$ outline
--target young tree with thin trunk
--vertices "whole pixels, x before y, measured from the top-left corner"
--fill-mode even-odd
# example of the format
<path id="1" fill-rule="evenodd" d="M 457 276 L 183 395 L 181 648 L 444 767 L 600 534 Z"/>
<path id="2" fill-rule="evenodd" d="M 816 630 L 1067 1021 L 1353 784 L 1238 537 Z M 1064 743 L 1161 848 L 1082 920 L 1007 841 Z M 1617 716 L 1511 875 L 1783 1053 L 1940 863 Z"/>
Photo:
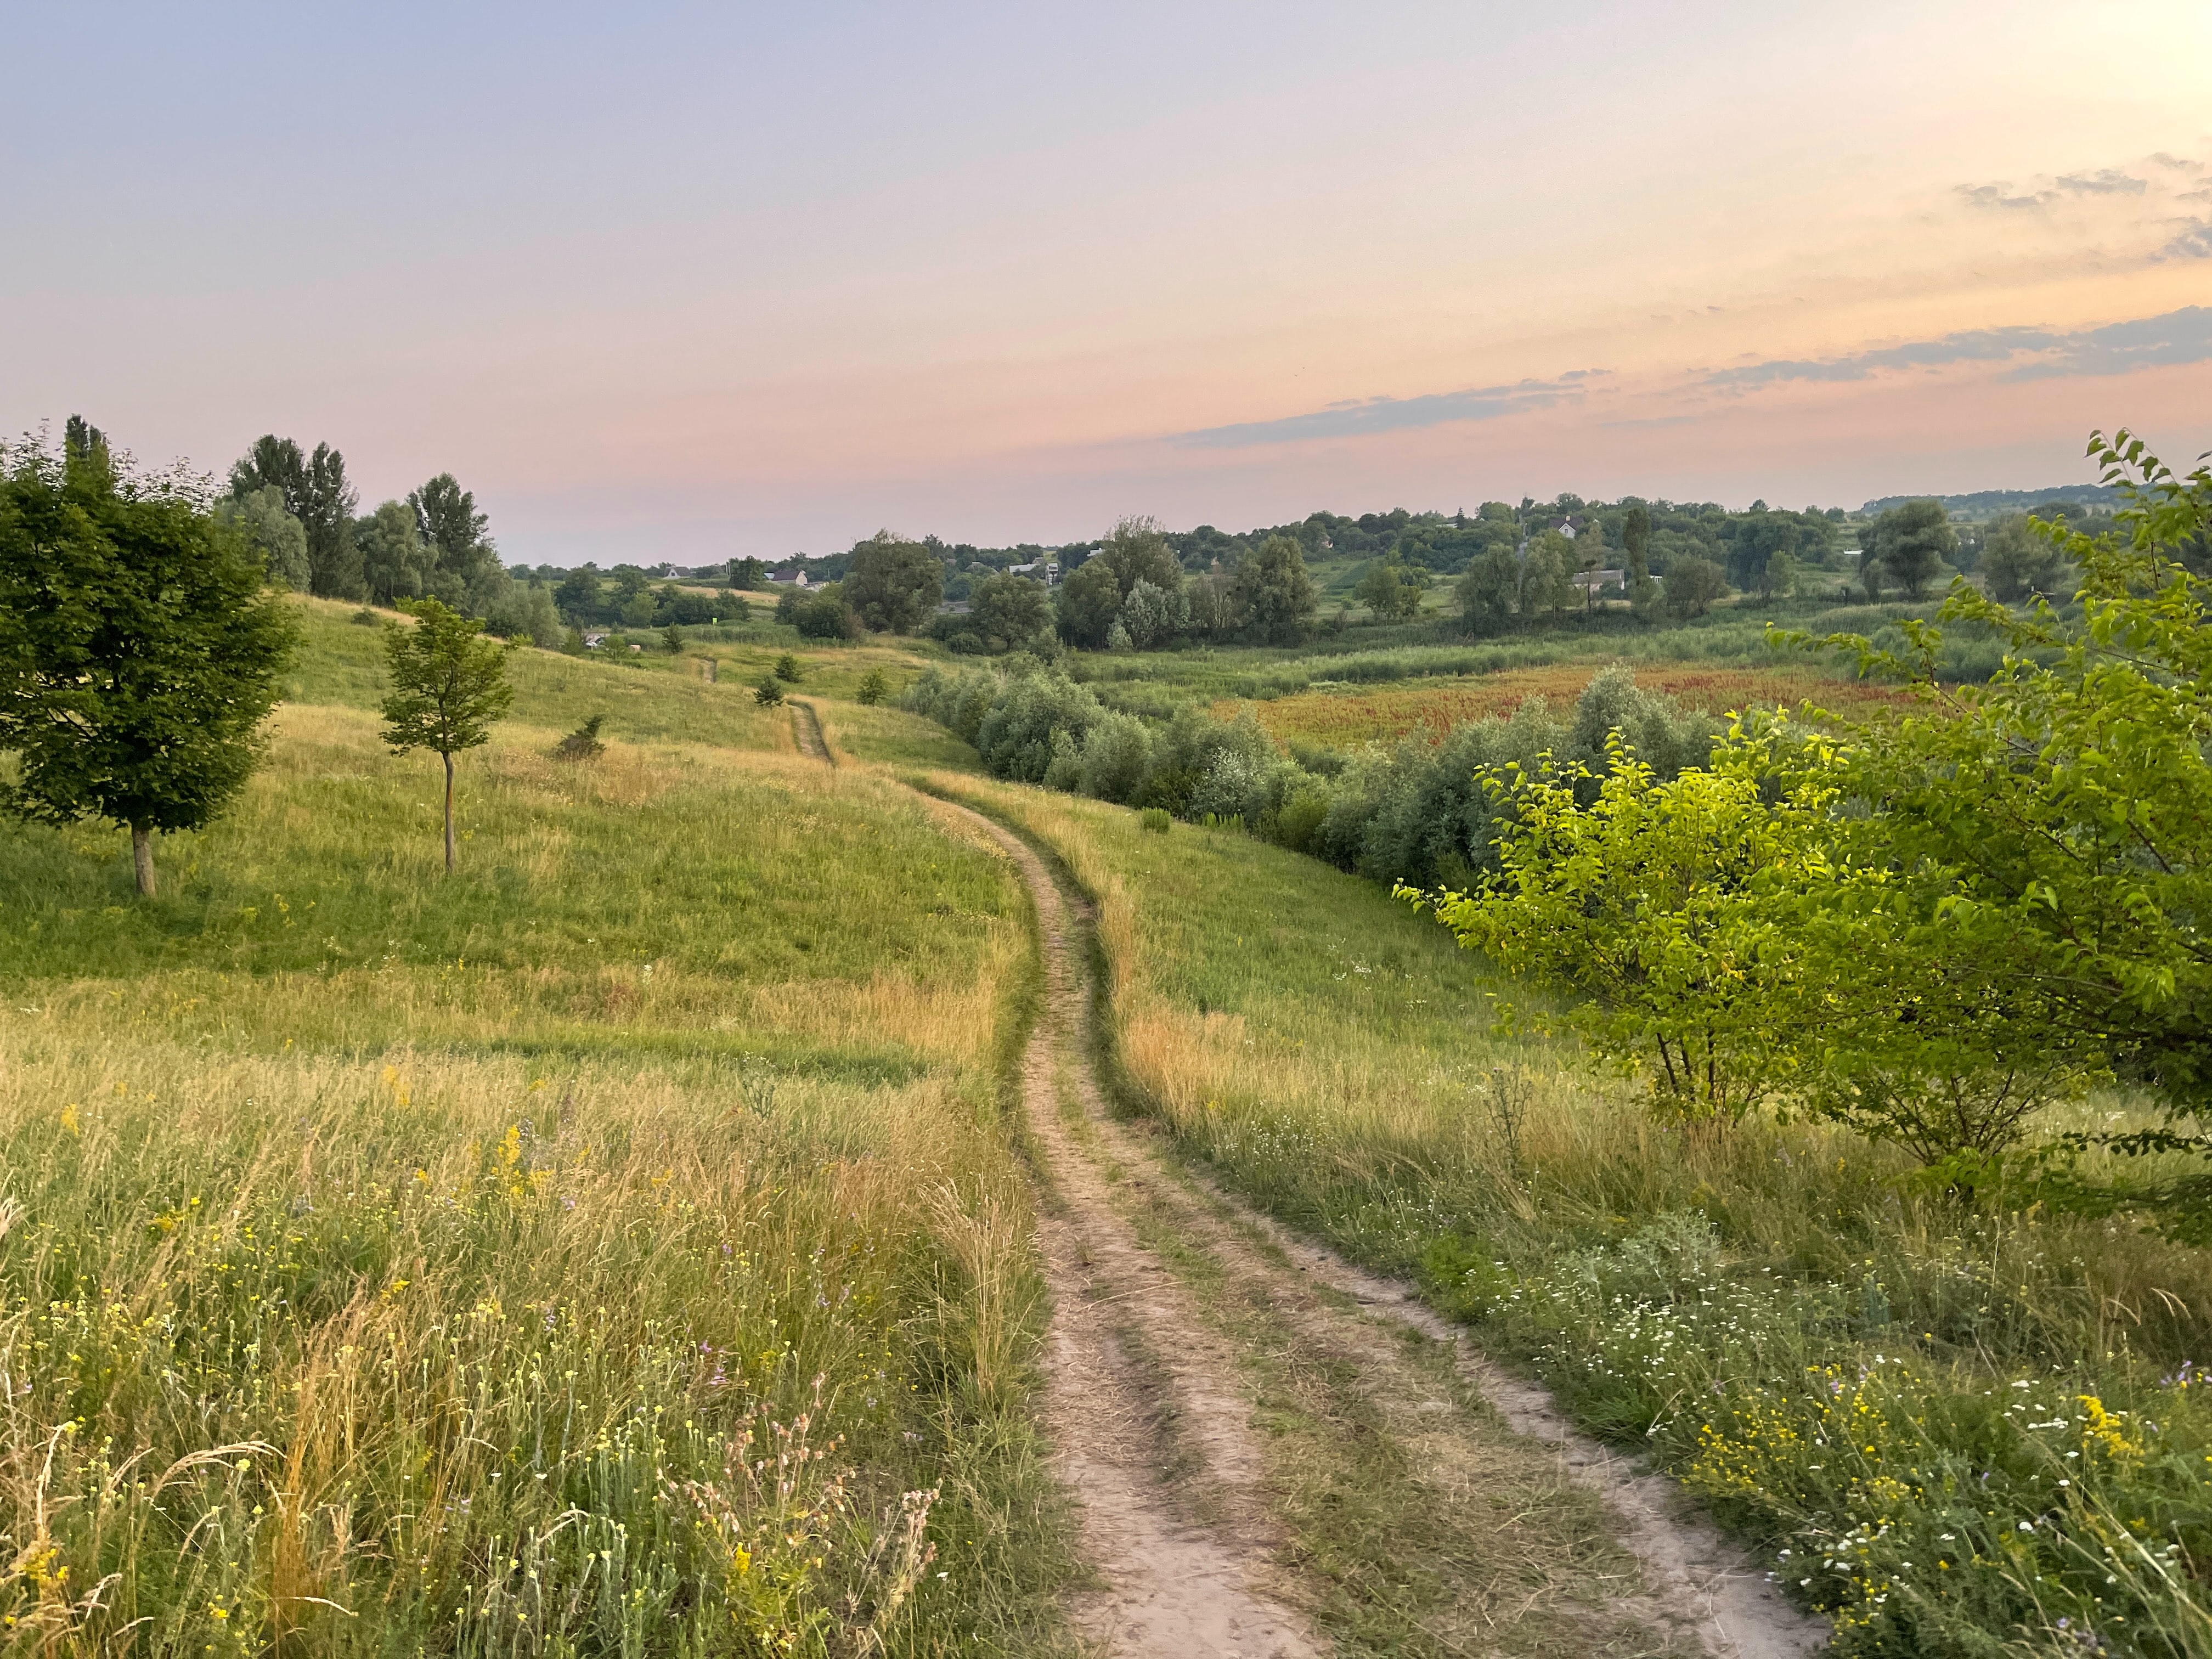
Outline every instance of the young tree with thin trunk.
<path id="1" fill-rule="evenodd" d="M 137 891 L 155 896 L 153 833 L 202 827 L 219 813 L 243 786 L 259 759 L 258 728 L 276 701 L 295 634 L 290 619 L 240 530 L 211 513 L 205 491 L 178 478 L 141 479 L 118 465 L 98 431 L 72 420 L 63 455 L 36 447 L 0 448 L 0 750 L 16 756 L 16 779 L 0 787 L 0 805 L 29 818 L 59 823 L 100 817 L 130 829 Z"/>
<path id="2" fill-rule="evenodd" d="M 490 726 L 511 705 L 514 690 L 506 680 L 506 656 L 510 649 L 482 637 L 483 621 L 461 616 L 435 599 L 426 599 L 404 606 L 416 619 L 414 628 L 386 624 L 386 652 L 392 684 L 383 702 L 386 742 L 397 753 L 423 749 L 439 753 L 445 767 L 444 854 L 448 874 L 457 866 L 454 817 L 454 755 L 488 742 Z"/>

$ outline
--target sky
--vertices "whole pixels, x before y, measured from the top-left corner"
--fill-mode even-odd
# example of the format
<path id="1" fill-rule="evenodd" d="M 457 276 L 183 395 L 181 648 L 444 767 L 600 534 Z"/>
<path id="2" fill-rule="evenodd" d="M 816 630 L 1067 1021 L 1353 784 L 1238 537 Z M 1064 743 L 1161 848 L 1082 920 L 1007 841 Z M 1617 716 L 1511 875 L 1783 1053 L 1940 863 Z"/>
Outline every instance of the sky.
<path id="1" fill-rule="evenodd" d="M 163 6 L 96 2 L 15 15 L 0 61 L 0 432 L 29 432 L 81 411 L 143 463 L 221 471 L 264 431 L 340 448 L 368 507 L 447 471 L 476 493 L 510 562 L 679 562 L 836 551 L 881 527 L 986 544 L 1081 539 L 1129 513 L 1233 530 L 1328 511 L 1451 509 L 1559 494 L 1850 507 L 1875 495 L 2087 483 L 2087 434 L 2127 425 L 2178 462 L 2212 447 L 2212 5 L 1856 0 L 1394 3 L 808 4 Z"/>

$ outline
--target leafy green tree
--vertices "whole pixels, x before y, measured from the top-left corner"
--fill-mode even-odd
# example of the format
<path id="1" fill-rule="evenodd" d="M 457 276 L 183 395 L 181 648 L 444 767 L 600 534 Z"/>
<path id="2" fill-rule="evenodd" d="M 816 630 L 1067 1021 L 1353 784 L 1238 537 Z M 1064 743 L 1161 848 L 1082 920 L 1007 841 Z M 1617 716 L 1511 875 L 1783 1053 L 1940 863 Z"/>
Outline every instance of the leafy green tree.
<path id="1" fill-rule="evenodd" d="M 84 463 L 112 466 L 113 459 L 106 434 L 80 415 L 74 414 L 67 417 L 64 426 L 64 454 L 65 463 Z"/>
<path id="2" fill-rule="evenodd" d="M 1470 635 L 1486 637 L 1504 632 L 1511 625 L 1519 584 L 1520 570 L 1510 544 L 1496 540 L 1469 565 L 1455 586 L 1464 629 Z"/>
<path id="3" fill-rule="evenodd" d="M 365 594 L 359 556 L 351 534 L 357 497 L 347 477 L 343 454 L 319 442 L 310 457 L 293 441 L 265 434 L 231 470 L 230 482 L 233 495 L 244 495 L 273 485 L 283 493 L 288 511 L 301 521 L 307 540 L 311 591 L 322 598 L 359 599 Z"/>
<path id="4" fill-rule="evenodd" d="M 588 562 L 569 572 L 553 590 L 553 598 L 562 612 L 580 623 L 600 620 L 605 612 L 605 595 L 597 566 Z"/>
<path id="5" fill-rule="evenodd" d="M 927 546 L 884 531 L 855 545 L 842 586 L 844 598 L 861 625 L 875 632 L 912 633 L 926 623 L 936 611 L 943 594 L 944 565 Z"/>
<path id="6" fill-rule="evenodd" d="M 778 657 L 773 666 L 773 677 L 782 683 L 797 684 L 803 679 L 803 669 L 800 661 L 794 654 L 786 653 Z"/>
<path id="7" fill-rule="evenodd" d="M 1644 1073 L 1662 1118 L 1733 1120 L 1767 1104 L 1829 1118 L 1951 1170 L 1968 1185 L 2037 1109 L 2080 1090 L 2095 1069 L 2084 1046 L 2050 1036 L 2043 998 L 2006 985 L 1994 959 L 1932 935 L 1899 950 L 1893 936 L 1922 904 L 1914 883 L 1856 836 L 1839 778 L 1814 766 L 1778 774 L 1761 749 L 1764 734 L 1739 731 L 1709 769 L 1688 769 L 1668 781 L 1614 740 L 1608 771 L 1587 805 L 1588 770 L 1492 774 L 1489 787 L 1504 807 L 1498 877 L 1472 894 L 1415 896 L 1498 964 L 1585 1000 L 1570 1017 L 1595 1055 Z"/>
<path id="8" fill-rule="evenodd" d="M 1086 564 L 1102 562 L 1115 574 L 1121 599 L 1125 599 L 1139 580 L 1146 580 L 1164 592 L 1173 593 L 1180 590 L 1183 573 L 1172 545 L 1155 519 L 1137 515 L 1120 520 L 1103 541 L 1099 551 Z"/>
<path id="9" fill-rule="evenodd" d="M 1406 621 L 1419 613 L 1423 589 L 1420 580 L 1413 577 L 1395 556 L 1375 564 L 1359 583 L 1356 594 L 1378 621 Z"/>
<path id="10" fill-rule="evenodd" d="M 1979 568 L 1990 598 L 2008 605 L 2027 598 L 2058 599 L 2065 592 L 2072 574 L 2058 541 L 2036 533 L 2026 514 L 2014 514 L 2003 517 L 1990 526 L 1984 538 Z"/>
<path id="11" fill-rule="evenodd" d="M 1624 520 L 1622 533 L 1626 564 L 1626 571 L 1627 594 L 1632 612 L 1641 618 L 1650 615 L 1659 601 L 1658 584 L 1651 578 L 1649 562 L 1652 524 L 1649 508 L 1639 501 L 1632 507 Z"/>
<path id="12" fill-rule="evenodd" d="M 555 648 L 562 637 L 563 628 L 550 587 L 534 577 L 526 582 L 507 580 L 504 589 L 489 605 L 485 620 L 487 632 L 520 642 L 526 642 L 545 648 Z"/>
<path id="13" fill-rule="evenodd" d="M 997 653 L 1021 648 L 1052 629 L 1051 603 L 1046 586 L 1025 577 L 1000 572 L 984 578 L 974 586 L 967 630 L 974 635 L 986 650 Z"/>
<path id="14" fill-rule="evenodd" d="M 888 678 L 881 667 L 872 667 L 862 678 L 857 689 L 858 701 L 867 707 L 884 703 L 890 695 Z"/>
<path id="15" fill-rule="evenodd" d="M 772 673 L 763 675 L 754 689 L 754 695 L 757 704 L 763 707 L 780 706 L 784 701 L 784 692 L 777 677 Z"/>
<path id="16" fill-rule="evenodd" d="M 1146 578 L 1139 578 L 1130 588 L 1123 600 L 1119 621 L 1136 648 L 1146 649 L 1166 643 L 1182 633 L 1187 626 L 1190 607 L 1182 589 L 1164 590 Z"/>
<path id="17" fill-rule="evenodd" d="M 477 509 L 472 494 L 461 489 L 452 473 L 441 473 L 410 494 L 406 502 L 415 515 L 420 540 L 432 559 L 432 576 L 424 591 L 436 590 L 449 604 L 482 608 L 505 586 L 495 545 L 488 532 L 488 516 Z"/>
<path id="18" fill-rule="evenodd" d="M 1635 502 L 1623 517 L 1621 532 L 1626 574 L 1632 580 L 1638 574 L 1649 574 L 1649 556 L 1652 526 L 1650 513 L 1645 503 Z"/>
<path id="19" fill-rule="evenodd" d="M 457 866 L 454 822 L 454 755 L 488 742 L 492 724 L 510 707 L 514 690 L 505 677 L 507 649 L 482 636 L 482 620 L 462 616 L 434 597 L 409 602 L 404 607 L 416 620 L 412 629 L 395 623 L 385 626 L 385 647 L 392 685 L 384 700 L 385 740 L 398 754 L 422 749 L 439 753 L 444 764 L 444 856 L 448 874 Z"/>
<path id="20" fill-rule="evenodd" d="M 1796 558 L 1787 550 L 1778 550 L 1771 555 L 1761 574 L 1760 588 L 1762 592 L 1769 596 L 1788 597 L 1796 593 L 1803 578 L 1803 568 Z"/>
<path id="21" fill-rule="evenodd" d="M 374 514 L 355 523 L 353 536 L 360 557 L 368 599 L 387 607 L 425 592 L 434 560 L 420 538 L 417 517 L 408 503 L 394 500 L 381 504 Z"/>
<path id="22" fill-rule="evenodd" d="M 1705 615 L 1714 602 L 1726 595 L 1727 585 L 1719 565 L 1695 555 L 1674 558 L 1668 566 L 1664 585 L 1664 599 L 1668 611 L 1678 617 L 1689 618 Z"/>
<path id="23" fill-rule="evenodd" d="M 684 637 L 679 627 L 672 623 L 663 631 L 663 646 L 671 654 L 678 654 L 684 650 Z"/>
<path id="24" fill-rule="evenodd" d="M 1267 644 L 1293 644 L 1304 640 L 1310 632 L 1318 607 L 1317 594 L 1305 566 L 1300 543 L 1291 536 L 1273 535 L 1240 562 L 1235 577 L 1236 604 L 1249 627 Z"/>
<path id="25" fill-rule="evenodd" d="M 1556 619 L 1571 601 L 1575 591 L 1571 580 L 1574 567 L 1573 544 L 1556 530 L 1546 529 L 1530 539 L 1521 568 L 1519 610 L 1525 618 L 1547 614 Z"/>
<path id="26" fill-rule="evenodd" d="M 309 585 L 311 574 L 305 528 L 286 507 L 282 491 L 270 485 L 239 496 L 234 496 L 216 504 L 216 515 L 235 527 L 258 556 L 270 580 L 294 590 L 305 590 Z"/>
<path id="27" fill-rule="evenodd" d="M 1118 618 L 1123 590 L 1115 570 L 1100 556 L 1094 556 L 1068 574 L 1059 589 L 1057 606 L 1060 635 L 1071 644 L 1089 648 L 1103 648 Z"/>
<path id="28" fill-rule="evenodd" d="M 1942 503 L 1930 499 L 1905 502 L 1877 516 L 1863 544 L 1888 578 L 1895 580 L 1913 600 L 1922 599 L 1928 583 L 1957 551 L 1958 539 Z"/>
<path id="29" fill-rule="evenodd" d="M 343 455 L 320 442 L 307 461 L 308 511 L 300 515 L 308 537 L 313 591 L 332 598 L 360 599 L 365 592 L 358 553 L 352 544 L 351 524 L 358 497 L 347 478 Z"/>
<path id="30" fill-rule="evenodd" d="M 1895 936 L 1894 949 L 1923 950 L 1936 939 L 1968 939 L 2013 982 L 2047 999 L 2049 1030 L 2095 1042 L 2124 1069 L 2154 1084 L 2177 1113 L 2212 1109 L 2212 593 L 2173 555 L 2212 525 L 2212 470 L 2178 477 L 2126 431 L 2090 444 L 2107 482 L 2128 490 L 2127 545 L 2104 544 L 2055 524 L 2038 532 L 2081 569 L 2083 617 L 2069 623 L 2045 605 L 2022 614 L 1969 588 L 1954 590 L 1940 616 L 1993 629 L 2008 646 L 2006 663 L 1987 684 L 1942 687 L 1934 680 L 1939 629 L 1910 624 L 1918 660 L 1901 663 L 1854 637 L 1831 641 L 1869 664 L 1915 669 L 1934 700 L 1929 707 L 1864 728 L 1840 748 L 1807 743 L 1801 763 L 1838 770 L 1844 787 L 1872 808 L 1863 823 L 1898 867 L 1945 872 L 1947 881 Z"/>
<path id="31" fill-rule="evenodd" d="M 1884 596 L 1884 570 L 1881 561 L 1871 550 L 1871 537 L 1863 537 L 1863 550 L 1858 568 L 1861 586 L 1869 603 L 1879 603 Z"/>
<path id="32" fill-rule="evenodd" d="M 758 592 L 764 586 L 767 578 L 766 566 L 758 557 L 746 556 L 729 561 L 728 580 L 730 588 L 742 592 Z"/>
<path id="33" fill-rule="evenodd" d="M 1571 1018 L 1596 1056 L 1644 1072 L 1657 1113 L 1668 1121 L 1735 1121 L 1765 1103 L 1790 1081 L 1790 1040 L 1800 1013 L 1798 960 L 1802 952 L 1775 886 L 1801 880 L 1828 804 L 1814 784 L 1776 809 L 1763 799 L 1757 780 L 1690 770 L 1662 783 L 1649 766 L 1619 748 L 1590 805 L 1579 799 L 1587 770 L 1550 775 L 1511 768 L 1486 780 L 1494 799 L 1509 811 L 1498 843 L 1498 875 L 1476 891 L 1429 894 L 1397 889 L 1502 969 L 1582 1000 Z"/>
<path id="34" fill-rule="evenodd" d="M 791 621 L 802 637 L 826 641 L 858 638 L 860 625 L 843 594 L 841 583 L 829 583 L 811 591 L 794 605 Z"/>
<path id="35" fill-rule="evenodd" d="M 28 817 L 59 823 L 99 817 L 130 829 L 137 891 L 155 896 L 152 834 L 204 826 L 235 797 L 258 763 L 259 726 L 276 700 L 294 637 L 291 622 L 242 533 L 183 485 L 136 477 L 118 468 L 96 431 L 59 456 L 30 446 L 0 452 L 0 750 L 15 755 L 16 776 L 0 787 L 0 805 Z"/>
<path id="36" fill-rule="evenodd" d="M 1601 524 L 1593 519 L 1571 543 L 1575 579 L 1574 586 L 1583 598 L 1585 617 L 1595 612 L 1598 598 L 1597 573 L 1605 568 L 1608 552 Z"/>

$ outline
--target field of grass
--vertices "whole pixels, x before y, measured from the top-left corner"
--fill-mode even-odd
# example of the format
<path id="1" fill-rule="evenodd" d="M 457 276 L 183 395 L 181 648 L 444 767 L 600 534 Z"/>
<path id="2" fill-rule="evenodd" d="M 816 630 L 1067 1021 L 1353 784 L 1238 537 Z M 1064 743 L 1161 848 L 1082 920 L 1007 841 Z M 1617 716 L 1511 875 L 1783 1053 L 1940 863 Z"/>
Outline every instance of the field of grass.
<path id="1" fill-rule="evenodd" d="M 1423 680 L 1416 685 L 1376 690 L 1347 685 L 1267 700 L 1256 705 L 1261 724 L 1280 743 L 1297 739 L 1337 748 L 1393 738 L 1421 727 L 1438 741 L 1455 726 L 1486 718 L 1507 716 L 1530 697 L 1541 697 L 1555 708 L 1571 705 L 1603 665 L 1586 662 L 1527 669 L 1508 669 L 1476 678 Z M 1908 699 L 1899 689 L 1873 682 L 1842 679 L 1809 665 L 1740 668 L 1659 661 L 1633 664 L 1638 685 L 1665 694 L 1685 708 L 1717 715 L 1753 708 L 1796 707 L 1808 699 L 1837 711 Z M 1218 719 L 1235 719 L 1242 701 L 1224 698 L 1211 705 Z"/>
<path id="2" fill-rule="evenodd" d="M 904 788 L 793 753 L 787 711 L 757 708 L 746 685 L 522 651 L 514 717 L 460 763 L 461 870 L 440 872 L 437 762 L 386 751 L 373 713 L 377 637 L 337 607 L 303 603 L 309 637 L 264 766 L 234 811 L 204 833 L 159 838 L 163 897 L 135 901 L 122 836 L 102 830 L 0 827 L 0 1651 L 47 1654 L 693 1654 L 1054 1650 L 1050 1590 L 1072 1570 L 1025 1407 L 1039 1310 L 1024 1194 L 1000 1110 L 1014 1030 L 1036 977 L 1023 897 L 994 857 L 945 836 Z M 606 711 L 611 751 L 580 765 L 549 757 L 562 731 Z"/>
<path id="3" fill-rule="evenodd" d="M 1502 1010 L 1528 1027 L 1540 1011 L 1378 888 L 1224 830 L 1143 833 L 1133 812 L 1057 794 L 947 775 L 937 786 L 1019 823 L 1055 851 L 1099 903 L 1098 938 L 1114 982 L 1112 1040 L 1131 1109 L 1157 1115 L 1190 1157 L 1273 1211 L 1372 1263 L 1421 1279 L 1436 1304 L 1474 1323 L 1485 1343 L 1539 1371 L 1587 1426 L 1648 1453 L 1752 1540 L 1793 1593 L 1836 1616 L 1839 1652 L 1948 1656 L 2212 1653 L 2204 1578 L 2212 1553 L 2212 1413 L 2200 1405 L 2194 1363 L 2212 1348 L 2212 1256 L 2109 1222 L 1968 1210 L 1913 1182 L 1899 1158 L 1819 1126 L 1749 1125 L 1719 1134 L 1657 1127 L 1625 1084 L 1589 1073 L 1570 1048 L 1498 1031 Z M 2107 1097 L 2081 1109 L 2101 1123 L 2130 1103 Z"/>
<path id="4" fill-rule="evenodd" d="M 1292 696 L 1320 686 L 1375 684 L 1434 678 L 1462 678 L 1565 665 L 1597 666 L 1610 661 L 1683 666 L 1702 664 L 1761 670 L 1809 668 L 1803 654 L 1770 644 L 1769 626 L 1822 634 L 1840 631 L 1881 635 L 1903 616 L 1931 613 L 1935 605 L 1869 606 L 1780 602 L 1727 609 L 1689 623 L 1643 623 L 1619 611 L 1571 621 L 1560 628 L 1486 640 L 1459 637 L 1448 622 L 1427 620 L 1397 625 L 1360 625 L 1294 647 L 1197 647 L 1170 651 L 1118 654 L 1084 652 L 1070 653 L 1071 674 L 1092 686 L 1104 702 L 1134 713 L 1164 715 L 1182 703 L 1237 698 L 1266 700 Z M 1844 669 L 1832 663 L 1823 672 L 1841 678 Z"/>

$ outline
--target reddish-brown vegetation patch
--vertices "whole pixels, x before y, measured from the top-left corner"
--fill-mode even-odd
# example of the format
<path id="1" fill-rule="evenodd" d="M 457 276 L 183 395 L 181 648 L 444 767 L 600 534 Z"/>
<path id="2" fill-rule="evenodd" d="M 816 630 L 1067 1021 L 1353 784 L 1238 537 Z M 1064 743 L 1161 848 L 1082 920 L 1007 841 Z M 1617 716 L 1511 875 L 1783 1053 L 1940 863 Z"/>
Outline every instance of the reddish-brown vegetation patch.
<path id="1" fill-rule="evenodd" d="M 1542 696 L 1556 709 L 1572 703 L 1587 686 L 1600 665 L 1575 664 L 1503 672 L 1477 678 L 1426 681 L 1368 690 L 1317 690 L 1257 704 L 1258 719 L 1278 741 L 1297 738 L 1338 745 L 1393 738 L 1422 727 L 1438 738 L 1453 726 L 1490 716 L 1508 716 L 1529 697 Z M 1753 708 L 1796 708 L 1806 700 L 1840 711 L 1907 701 L 1906 695 L 1893 686 L 1840 679 L 1805 668 L 1740 668 L 1689 663 L 1634 665 L 1638 684 L 1669 696 L 1685 707 L 1717 714 Z M 1217 715 L 1231 719 L 1240 704 L 1234 699 L 1213 704 Z"/>

